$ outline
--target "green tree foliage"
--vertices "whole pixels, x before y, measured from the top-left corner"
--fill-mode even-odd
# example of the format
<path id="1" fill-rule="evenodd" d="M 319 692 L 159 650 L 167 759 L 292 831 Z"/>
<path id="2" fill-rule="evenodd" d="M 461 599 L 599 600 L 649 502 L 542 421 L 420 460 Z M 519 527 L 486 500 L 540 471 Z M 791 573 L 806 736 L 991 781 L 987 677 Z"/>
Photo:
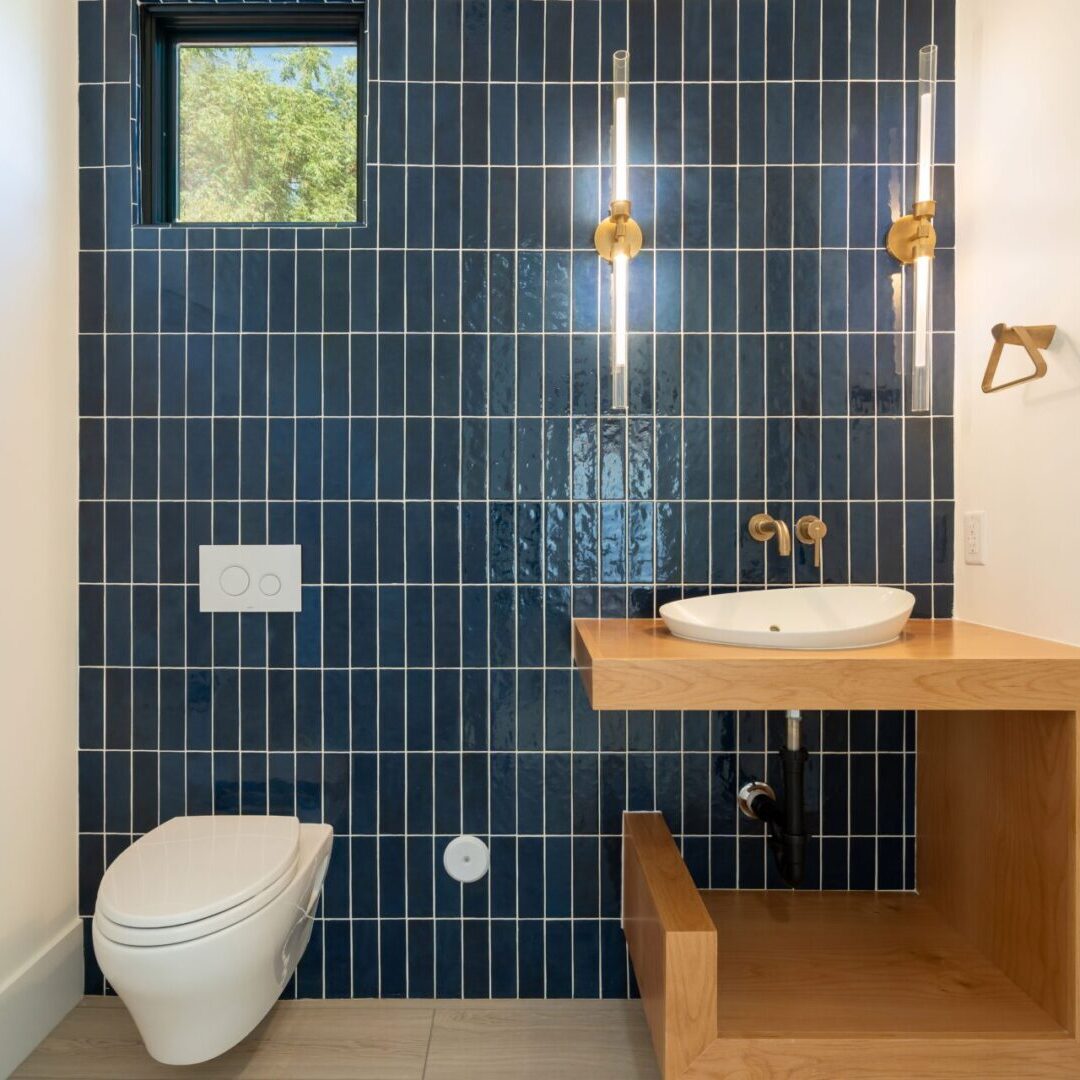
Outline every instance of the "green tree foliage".
<path id="1" fill-rule="evenodd" d="M 357 68 L 355 55 L 340 60 L 330 48 L 314 46 L 262 47 L 187 47 L 180 49 L 179 108 L 179 220 L 229 222 L 336 222 L 357 220 Z"/>

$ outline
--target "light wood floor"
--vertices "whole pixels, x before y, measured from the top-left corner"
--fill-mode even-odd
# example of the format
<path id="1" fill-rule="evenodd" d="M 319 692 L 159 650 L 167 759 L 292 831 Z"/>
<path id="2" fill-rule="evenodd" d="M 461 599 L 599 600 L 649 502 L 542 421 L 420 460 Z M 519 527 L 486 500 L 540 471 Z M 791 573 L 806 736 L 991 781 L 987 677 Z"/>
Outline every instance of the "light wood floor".
<path id="1" fill-rule="evenodd" d="M 127 1010 L 116 998 L 85 998 L 14 1074 L 14 1078 L 65 1080 L 145 1080 L 188 1077 L 257 1080 L 589 1080 L 656 1080 L 658 1073 L 640 1001 L 300 1001 L 279 1003 L 256 1029 L 231 1052 L 202 1065 L 185 1068 L 160 1065 L 147 1055 Z"/>

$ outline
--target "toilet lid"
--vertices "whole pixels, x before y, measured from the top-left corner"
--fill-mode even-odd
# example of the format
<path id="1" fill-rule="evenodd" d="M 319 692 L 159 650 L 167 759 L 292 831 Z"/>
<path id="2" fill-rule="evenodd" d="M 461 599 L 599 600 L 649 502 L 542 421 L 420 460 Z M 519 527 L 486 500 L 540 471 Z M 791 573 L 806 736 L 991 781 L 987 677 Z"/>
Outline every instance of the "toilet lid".
<path id="1" fill-rule="evenodd" d="M 208 917 L 242 903 L 270 887 L 295 864 L 299 842 L 299 821 L 293 816 L 178 816 L 150 831 L 125 850 L 105 872 L 98 892 L 97 907 L 112 922 L 131 927 L 156 927 L 173 926 Z"/>

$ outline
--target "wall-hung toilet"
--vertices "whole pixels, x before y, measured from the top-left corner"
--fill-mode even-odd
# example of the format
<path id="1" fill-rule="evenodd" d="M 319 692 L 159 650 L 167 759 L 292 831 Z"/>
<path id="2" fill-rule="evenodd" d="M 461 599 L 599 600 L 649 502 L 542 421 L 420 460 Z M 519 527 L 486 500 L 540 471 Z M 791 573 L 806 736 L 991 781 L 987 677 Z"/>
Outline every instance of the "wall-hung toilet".
<path id="1" fill-rule="evenodd" d="M 105 872 L 98 893 L 93 924 L 94 949 L 102 972 L 129 1010 L 151 1055 L 166 1064 L 195 1064 L 223 1053 L 250 1032 L 274 1004 L 306 948 L 331 849 L 332 829 L 324 824 L 300 824 L 296 817 L 270 816 L 176 817 L 149 832 L 124 851 Z"/>

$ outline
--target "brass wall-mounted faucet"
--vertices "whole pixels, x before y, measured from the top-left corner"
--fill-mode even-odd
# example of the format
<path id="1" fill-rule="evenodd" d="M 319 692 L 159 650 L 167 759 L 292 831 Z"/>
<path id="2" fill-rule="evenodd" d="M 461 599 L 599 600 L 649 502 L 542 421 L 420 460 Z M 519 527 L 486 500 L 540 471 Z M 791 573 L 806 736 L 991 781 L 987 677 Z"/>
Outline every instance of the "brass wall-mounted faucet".
<path id="1" fill-rule="evenodd" d="M 784 521 L 774 518 L 767 513 L 758 513 L 751 518 L 748 524 L 748 532 L 753 539 L 766 543 L 775 537 L 777 544 L 777 551 L 780 556 L 786 557 L 791 555 L 791 534 L 788 526 Z"/>
<path id="2" fill-rule="evenodd" d="M 795 530 L 796 536 L 801 543 L 814 546 L 813 564 L 815 568 L 821 568 L 822 542 L 828 531 L 826 524 L 819 518 L 813 515 L 805 515 L 796 522 Z"/>

